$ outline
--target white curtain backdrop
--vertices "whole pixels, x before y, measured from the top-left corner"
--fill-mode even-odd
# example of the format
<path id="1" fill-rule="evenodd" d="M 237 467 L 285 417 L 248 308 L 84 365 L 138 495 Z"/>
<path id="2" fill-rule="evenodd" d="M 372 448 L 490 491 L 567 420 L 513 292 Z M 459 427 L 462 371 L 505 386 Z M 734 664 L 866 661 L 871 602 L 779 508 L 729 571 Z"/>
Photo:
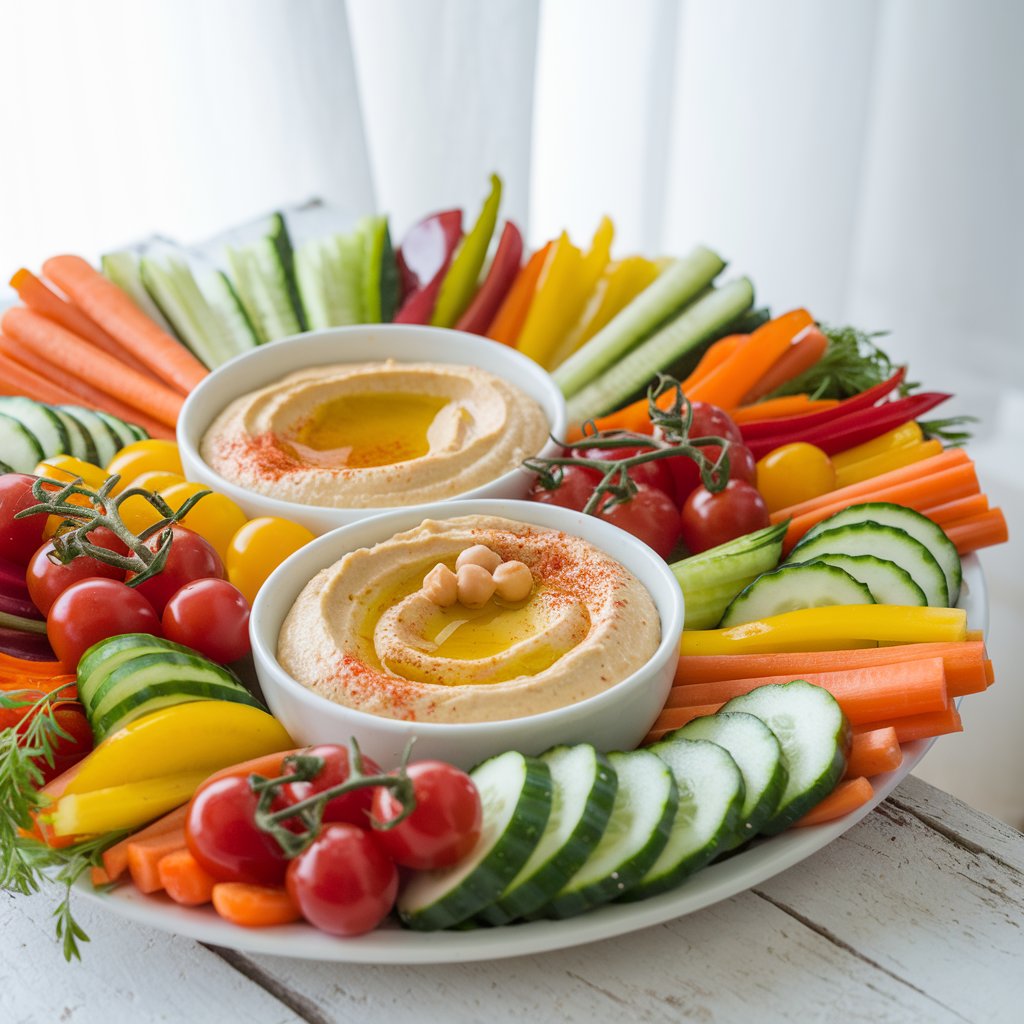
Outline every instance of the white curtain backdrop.
<path id="1" fill-rule="evenodd" d="M 887 346 L 933 388 L 956 390 L 958 407 L 985 415 L 974 450 L 985 485 L 1019 532 L 1024 526 L 1024 362 L 1018 296 L 1024 273 L 1024 74 L 1020 58 L 1024 5 L 1013 0 L 420 0 L 59 0 L 33 5 L 0 0 L 0 270 L 5 274 L 64 249 L 92 255 L 157 230 L 189 242 L 288 202 L 317 194 L 353 212 L 388 211 L 397 237 L 417 216 L 453 204 L 477 210 L 493 169 L 506 179 L 506 209 L 537 243 L 565 228 L 583 243 L 606 211 L 616 220 L 616 252 L 678 253 L 704 240 L 755 281 L 760 301 L 778 310 L 801 303 L 825 320 L 893 330 Z M 1018 741 L 1024 698 L 1013 677 L 1024 653 L 1016 612 L 1024 607 L 1024 542 L 985 557 L 993 604 L 992 649 L 1001 685 L 964 705 L 967 734 L 941 742 L 921 774 L 1010 820 L 1024 823 L 1024 753 Z"/>

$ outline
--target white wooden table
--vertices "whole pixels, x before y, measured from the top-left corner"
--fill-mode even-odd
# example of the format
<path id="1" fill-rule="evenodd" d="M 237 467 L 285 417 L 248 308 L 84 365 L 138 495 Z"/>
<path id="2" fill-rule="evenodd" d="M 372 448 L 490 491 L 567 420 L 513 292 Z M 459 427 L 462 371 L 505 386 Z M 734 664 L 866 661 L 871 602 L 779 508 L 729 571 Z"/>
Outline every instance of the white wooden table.
<path id="1" fill-rule="evenodd" d="M 9 1024 L 244 1021 L 259 1024 L 347 1022 L 401 1024 L 522 1021 L 542 1022 L 659 1021 L 805 1021 L 1024 1022 L 1024 835 L 910 776 L 876 811 L 821 853 L 754 889 L 691 916 L 623 937 L 549 954 L 483 963 L 425 967 L 355 966 L 235 953 L 143 928 L 80 901 L 77 914 L 92 938 L 81 964 L 66 965 L 53 938 L 50 896 L 2 897 L 0 904 L 0 1023 Z"/>

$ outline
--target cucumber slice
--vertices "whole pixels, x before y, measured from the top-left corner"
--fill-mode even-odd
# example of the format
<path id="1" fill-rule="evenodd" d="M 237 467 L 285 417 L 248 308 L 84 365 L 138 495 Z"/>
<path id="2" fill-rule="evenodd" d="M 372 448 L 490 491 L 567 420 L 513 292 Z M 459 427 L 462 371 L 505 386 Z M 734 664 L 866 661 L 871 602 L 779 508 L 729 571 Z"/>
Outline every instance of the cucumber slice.
<path id="1" fill-rule="evenodd" d="M 546 829 L 529 859 L 495 904 L 483 910 L 479 916 L 486 924 L 499 925 L 532 913 L 549 901 L 583 864 L 603 834 L 612 810 L 618 784 L 616 775 L 608 759 L 588 743 L 572 746 L 560 746 L 546 752 L 540 758 L 549 768 L 552 781 L 552 806 Z"/>
<path id="2" fill-rule="evenodd" d="M 734 846 L 741 831 L 741 810 L 744 798 L 744 784 L 740 770 L 731 755 L 720 745 L 704 740 L 670 739 L 646 748 L 668 764 L 679 791 L 679 804 L 668 841 L 658 858 L 641 880 L 619 897 L 620 901 L 631 903 L 675 888 L 686 878 L 707 864 L 720 852 Z"/>
<path id="3" fill-rule="evenodd" d="M 144 440 L 149 439 L 150 436 L 146 430 L 138 424 L 130 423 L 125 424 L 133 435 L 135 440 Z"/>
<path id="4" fill-rule="evenodd" d="M 278 263 L 284 275 L 285 284 L 300 332 L 308 329 L 308 324 L 296 280 L 294 264 L 294 252 L 284 216 L 281 212 L 275 212 L 271 217 L 268 239 L 272 242 L 276 251 Z"/>
<path id="5" fill-rule="evenodd" d="M 256 333 L 229 278 L 222 271 L 218 271 L 204 281 L 205 292 L 220 339 L 220 350 L 222 354 L 222 362 L 255 348 L 259 343 Z"/>
<path id="6" fill-rule="evenodd" d="M 127 293 L 139 308 L 165 331 L 173 336 L 177 336 L 175 329 L 165 317 L 160 308 L 150 295 L 143 282 L 139 257 L 131 251 L 122 251 L 103 255 L 101 259 L 101 270 L 107 278 Z"/>
<path id="7" fill-rule="evenodd" d="M 136 433 L 127 422 L 101 410 L 97 410 L 96 413 L 110 428 L 118 437 L 120 441 L 120 449 L 134 443 L 138 440 Z"/>
<path id="8" fill-rule="evenodd" d="M 873 502 L 850 506 L 820 522 L 809 531 L 802 540 L 808 540 L 827 530 L 858 522 L 869 521 L 903 530 L 927 548 L 943 570 L 946 580 L 950 607 L 958 602 L 962 578 L 962 568 L 959 553 L 941 527 L 926 516 L 913 509 L 894 503 Z"/>
<path id="9" fill-rule="evenodd" d="M 608 902 L 637 885 L 656 861 L 668 842 L 679 801 L 678 789 L 670 768 L 650 750 L 638 750 L 627 753 L 610 753 L 608 758 L 618 777 L 618 789 L 609 821 L 602 837 L 582 866 L 537 916 L 567 918 Z"/>
<path id="10" fill-rule="evenodd" d="M 164 708 L 192 702 L 209 700 L 242 704 L 263 710 L 267 709 L 245 689 L 213 688 L 202 682 L 193 680 L 178 683 L 173 692 L 161 688 L 137 691 L 130 707 L 125 708 L 123 714 L 116 709 L 93 727 L 96 743 L 113 734 L 131 722 Z"/>
<path id="11" fill-rule="evenodd" d="M 70 438 L 62 421 L 49 406 L 21 396 L 0 396 L 0 412 L 18 421 L 35 437 L 46 457 L 70 452 Z"/>
<path id="12" fill-rule="evenodd" d="M 288 276 L 280 261 L 279 251 L 274 241 L 269 236 L 241 249 L 229 248 L 227 252 L 232 283 L 247 317 L 261 342 L 271 341 L 300 332 L 300 323 L 291 299 Z"/>
<path id="13" fill-rule="evenodd" d="M 69 441 L 69 453 L 74 457 L 93 465 L 98 464 L 98 455 L 95 444 L 91 435 L 80 422 L 76 420 L 64 410 L 55 406 L 49 406 L 50 410 L 61 420 L 68 435 Z"/>
<path id="14" fill-rule="evenodd" d="M 721 746 L 729 752 L 738 766 L 744 782 L 744 798 L 740 813 L 740 826 L 734 846 L 739 845 L 756 835 L 777 810 L 788 780 L 788 772 L 779 741 L 765 723 L 753 715 L 735 711 L 696 718 L 664 739 L 709 740 Z"/>
<path id="15" fill-rule="evenodd" d="M 780 743 L 788 772 L 787 784 L 776 811 L 760 830 L 762 835 L 774 835 L 786 829 L 832 792 L 845 770 L 851 737 L 850 727 L 838 704 L 829 692 L 801 679 L 789 683 L 766 685 L 731 700 L 720 710 L 726 713 L 742 711 L 761 719 L 776 736 Z"/>
<path id="16" fill-rule="evenodd" d="M 396 905 L 401 922 L 408 927 L 419 930 L 434 930 L 459 925 L 498 900 L 512 879 L 517 875 L 536 847 L 546 827 L 552 804 L 552 782 L 548 766 L 541 760 L 510 751 L 484 762 L 469 774 L 479 790 L 483 809 L 483 825 L 480 837 L 474 849 L 456 865 L 444 870 L 415 873 L 400 894 Z"/>
<path id="17" fill-rule="evenodd" d="M 120 438 L 103 419 L 92 410 L 77 406 L 69 406 L 65 405 L 58 408 L 80 423 L 92 439 L 97 454 L 96 465 L 105 468 L 121 448 Z"/>
<path id="18" fill-rule="evenodd" d="M 294 260 L 295 274 L 300 297 L 310 329 L 317 330 L 332 326 L 332 319 L 327 295 L 330 258 L 326 243 L 320 239 L 313 239 L 306 242 L 295 251 Z"/>
<path id="19" fill-rule="evenodd" d="M 398 304 L 399 278 L 397 264 L 390 236 L 387 217 L 382 216 L 365 218 L 360 225 L 364 242 L 364 269 L 362 279 L 362 308 L 367 323 L 392 322 Z"/>
<path id="20" fill-rule="evenodd" d="M 685 629 L 710 629 L 718 624 L 725 610 L 734 598 L 760 575 L 776 567 L 781 556 L 783 539 L 786 532 L 786 523 L 781 523 L 745 535 L 675 563 L 670 566 L 683 591 L 685 600 Z"/>
<path id="21" fill-rule="evenodd" d="M 949 597 L 944 571 L 927 547 L 900 528 L 882 525 L 868 520 L 848 524 L 820 532 L 810 539 L 804 538 L 790 552 L 786 562 L 810 562 L 825 554 L 871 555 L 894 562 L 906 570 L 925 593 L 928 605 L 934 607 L 948 607 Z"/>
<path id="22" fill-rule="evenodd" d="M 32 472 L 37 464 L 44 459 L 43 449 L 37 438 L 17 419 L 5 413 L 0 413 L 0 450 L 3 454 L 5 462 L 16 472 L 28 474 Z"/>
<path id="23" fill-rule="evenodd" d="M 788 564 L 763 574 L 741 592 L 726 609 L 720 624 L 721 629 L 799 609 L 835 605 L 874 604 L 870 589 L 840 568 L 817 562 Z"/>
<path id="24" fill-rule="evenodd" d="M 906 606 L 927 606 L 927 597 L 908 572 L 894 562 L 871 555 L 853 555 L 829 554 L 816 557 L 815 562 L 828 564 L 843 570 L 868 587 L 876 603 Z"/>
<path id="25" fill-rule="evenodd" d="M 122 664 L 144 653 L 171 651 L 196 657 L 196 652 L 184 646 L 145 633 L 119 634 L 98 642 L 86 650 L 79 661 L 77 668 L 77 687 L 79 699 L 90 717 L 94 707 L 97 689 L 108 675 Z"/>

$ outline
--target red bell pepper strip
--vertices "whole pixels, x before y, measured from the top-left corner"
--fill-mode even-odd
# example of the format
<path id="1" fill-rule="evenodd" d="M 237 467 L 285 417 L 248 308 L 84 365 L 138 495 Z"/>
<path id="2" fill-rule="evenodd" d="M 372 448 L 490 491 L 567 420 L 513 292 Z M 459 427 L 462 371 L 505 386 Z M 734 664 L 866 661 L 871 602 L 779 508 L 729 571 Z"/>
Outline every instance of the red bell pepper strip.
<path id="1" fill-rule="evenodd" d="M 401 278 L 403 300 L 430 284 L 437 275 L 445 270 L 462 236 L 462 210 L 454 209 L 434 214 L 417 223 L 407 231 L 402 240 L 397 257 Z"/>
<path id="2" fill-rule="evenodd" d="M 756 459 L 760 459 L 774 449 L 798 441 L 807 442 L 831 454 L 862 444 L 922 415 L 953 396 L 943 393 L 922 393 L 853 412 L 837 421 L 807 430 L 782 432 L 775 435 L 743 440 Z"/>
<path id="3" fill-rule="evenodd" d="M 889 379 L 843 401 L 830 409 L 790 417 L 746 422 L 740 428 L 745 441 L 763 436 L 773 436 L 784 433 L 819 426 L 841 418 L 852 412 L 872 407 L 898 387 L 902 382 L 906 373 L 906 367 L 900 367 Z"/>
<path id="4" fill-rule="evenodd" d="M 520 231 L 512 221 L 506 221 L 495 255 L 484 281 L 469 305 L 455 325 L 455 329 L 482 335 L 486 332 L 519 271 L 523 250 L 523 240 Z"/>

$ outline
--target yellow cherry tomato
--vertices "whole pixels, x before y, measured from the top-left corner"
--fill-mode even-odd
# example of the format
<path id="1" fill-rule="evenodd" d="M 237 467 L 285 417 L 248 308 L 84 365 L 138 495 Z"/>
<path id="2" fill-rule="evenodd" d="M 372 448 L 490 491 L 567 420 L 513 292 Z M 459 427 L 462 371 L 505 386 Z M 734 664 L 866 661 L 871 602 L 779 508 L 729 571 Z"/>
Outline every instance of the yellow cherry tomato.
<path id="1" fill-rule="evenodd" d="M 224 495 L 212 491 L 198 501 L 191 511 L 180 521 L 181 525 L 197 533 L 210 543 L 224 561 L 232 537 L 247 521 L 246 515 L 236 503 Z M 211 491 L 204 485 L 192 482 L 174 484 L 160 491 L 160 496 L 176 511 L 191 497 L 204 491 Z"/>
<path id="2" fill-rule="evenodd" d="M 168 471 L 154 470 L 142 474 L 134 479 L 129 486 L 133 488 L 141 488 L 153 492 L 159 492 L 178 484 L 186 483 L 185 477 L 180 474 Z"/>
<path id="3" fill-rule="evenodd" d="M 100 467 L 69 455 L 59 454 L 47 458 L 38 464 L 33 471 L 34 475 L 45 477 L 65 483 L 70 483 L 76 478 L 80 478 L 85 486 L 93 490 L 98 490 L 108 478 L 107 472 Z M 48 516 L 42 536 L 47 539 L 55 535 L 64 519 L 59 516 Z M 84 495 L 72 494 L 67 499 L 69 504 L 92 508 L 92 504 Z M 119 484 L 112 492 L 116 495 L 123 488 Z"/>
<path id="4" fill-rule="evenodd" d="M 229 581 L 237 587 L 251 604 L 259 589 L 275 568 L 290 555 L 315 539 L 315 535 L 304 527 L 287 519 L 275 517 L 260 517 L 247 522 L 230 540 L 225 561 Z"/>
<path id="5" fill-rule="evenodd" d="M 792 505 L 827 493 L 836 487 L 836 474 L 831 459 L 824 451 L 808 443 L 798 442 L 779 447 L 770 452 L 757 462 L 757 487 L 771 513 Z"/>
<path id="6" fill-rule="evenodd" d="M 120 474 L 123 483 L 131 482 L 144 473 L 156 470 L 184 475 L 177 444 L 169 440 L 153 438 L 135 442 L 126 446 L 116 453 L 107 466 L 107 472 Z"/>
<path id="7" fill-rule="evenodd" d="M 120 514 L 127 527 L 137 534 L 158 522 L 162 517 L 153 504 L 141 495 L 132 495 L 124 500 L 119 507 Z M 179 474 L 165 471 L 153 470 L 142 474 L 131 481 L 125 489 L 141 488 L 155 494 L 176 484 L 185 483 L 185 478 Z"/>

